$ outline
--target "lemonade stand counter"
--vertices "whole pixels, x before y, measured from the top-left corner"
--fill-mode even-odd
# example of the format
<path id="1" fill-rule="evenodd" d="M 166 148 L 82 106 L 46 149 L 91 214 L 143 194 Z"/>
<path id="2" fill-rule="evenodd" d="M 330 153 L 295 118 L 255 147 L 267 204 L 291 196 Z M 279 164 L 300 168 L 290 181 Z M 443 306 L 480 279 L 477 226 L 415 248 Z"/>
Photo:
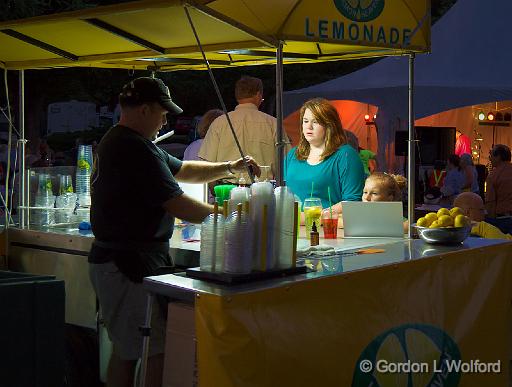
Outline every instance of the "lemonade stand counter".
<path id="1" fill-rule="evenodd" d="M 165 386 L 189 386 L 199 381 L 200 387 L 221 386 L 364 386 L 433 385 L 458 386 L 507 385 L 510 353 L 512 242 L 470 237 L 457 246 L 430 245 L 421 240 L 353 239 L 320 240 L 336 248 L 335 255 L 316 258 L 308 257 L 298 260 L 316 271 L 293 276 L 228 286 L 190 278 L 183 273 L 144 278 L 144 285 L 150 295 L 164 295 L 170 297 L 164 374 Z M 421 373 L 415 368 L 403 373 L 394 373 L 391 363 L 402 364 L 425 364 Z M 468 366 L 478 359 L 494 369 L 488 372 L 469 372 Z M 459 371 L 447 370 L 447 359 L 464 365 Z M 360 254 L 361 249 L 369 246 L 380 253 Z M 386 370 L 382 364 L 391 364 Z"/>

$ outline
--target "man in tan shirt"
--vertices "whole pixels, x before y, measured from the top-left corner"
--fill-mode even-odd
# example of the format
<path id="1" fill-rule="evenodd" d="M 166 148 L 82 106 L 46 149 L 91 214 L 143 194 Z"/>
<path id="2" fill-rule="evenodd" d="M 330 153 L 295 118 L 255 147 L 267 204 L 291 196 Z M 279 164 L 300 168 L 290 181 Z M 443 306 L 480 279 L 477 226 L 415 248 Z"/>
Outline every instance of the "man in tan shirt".
<path id="1" fill-rule="evenodd" d="M 276 131 L 277 125 L 276 118 L 258 110 L 263 100 L 263 85 L 260 79 L 248 76 L 244 76 L 236 82 L 235 91 L 235 96 L 238 103 L 234 111 L 228 113 L 239 142 L 244 154 L 251 155 L 260 166 L 270 166 L 271 178 L 276 175 L 277 157 L 276 140 Z M 224 114 L 213 121 L 198 153 L 199 158 L 208 161 L 226 161 L 241 157 L 225 115 Z M 246 172 L 243 176 L 247 183 L 251 183 Z M 290 146 L 286 146 L 285 153 L 289 150 Z M 262 178 L 266 177 L 263 172 Z M 232 182 L 237 183 L 233 178 Z"/>
<path id="2" fill-rule="evenodd" d="M 512 175 L 511 152 L 510 148 L 506 145 L 500 144 L 496 144 L 490 152 L 490 158 L 493 168 L 489 174 L 486 181 L 486 186 L 485 205 L 489 217 L 509 216 L 512 215 Z"/>

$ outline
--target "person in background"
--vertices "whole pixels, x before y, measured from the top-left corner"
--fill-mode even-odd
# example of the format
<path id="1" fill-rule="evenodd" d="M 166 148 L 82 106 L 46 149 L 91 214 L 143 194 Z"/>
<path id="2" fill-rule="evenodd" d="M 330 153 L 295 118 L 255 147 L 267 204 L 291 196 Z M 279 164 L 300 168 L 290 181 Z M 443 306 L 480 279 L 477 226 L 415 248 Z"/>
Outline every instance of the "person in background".
<path id="1" fill-rule="evenodd" d="M 366 180 L 363 190 L 362 201 L 366 202 L 379 201 L 402 202 L 403 196 L 403 191 L 407 185 L 407 179 L 401 175 L 396 175 L 379 172 L 374 172 Z M 404 232 L 408 232 L 409 224 L 408 220 L 404 220 L 403 226 L 404 228 Z"/>
<path id="2" fill-rule="evenodd" d="M 462 133 L 461 131 L 457 129 L 456 132 L 456 141 L 454 154 L 455 154 L 460 157 L 462 154 L 467 153 L 471 154 L 471 141 L 469 137 L 463 134 Z"/>
<path id="3" fill-rule="evenodd" d="M 459 194 L 462 190 L 464 184 L 465 178 L 463 173 L 460 167 L 460 157 L 454 154 L 449 156 L 447 164 L 447 173 L 442 187 L 441 188 L 442 197 L 441 202 L 443 205 L 447 206 L 451 205 L 455 196 Z"/>
<path id="4" fill-rule="evenodd" d="M 503 217 L 512 215 L 512 175 L 511 152 L 510 148 L 506 145 L 500 144 L 496 144 L 489 153 L 490 160 L 493 168 L 486 179 L 485 205 L 489 217 Z"/>
<path id="5" fill-rule="evenodd" d="M 470 192 L 479 193 L 478 180 L 478 173 L 472 159 L 471 154 L 465 153 L 460 156 L 460 165 L 461 169 L 464 173 L 465 179 L 464 184 L 462 190 L 466 192 Z"/>
<path id="6" fill-rule="evenodd" d="M 207 133 L 209 129 L 211 124 L 215 119 L 223 114 L 223 111 L 218 109 L 211 109 L 205 113 L 198 123 L 197 128 L 199 139 L 194 141 L 185 149 L 184 153 L 183 160 L 200 160 L 198 153 L 201 147 L 203 140 Z"/>
<path id="7" fill-rule="evenodd" d="M 303 203 L 305 198 L 311 196 L 321 198 L 323 209 L 330 209 L 328 203 L 332 202 L 332 210 L 338 214 L 342 212 L 342 201 L 360 201 L 364 180 L 364 171 L 362 163 L 356 150 L 347 143 L 347 137 L 343 128 L 337 111 L 327 100 L 318 98 L 307 101 L 300 109 L 300 119 L 302 123 L 302 129 L 298 146 L 291 149 L 288 153 L 285 160 L 285 182 Z M 331 202 L 329 201 L 328 187 L 330 187 Z"/>
<path id="8" fill-rule="evenodd" d="M 172 101 L 167 86 L 159 79 L 147 77 L 134 79 L 124 86 L 120 95 L 121 115 L 119 123 L 107 131 L 99 143 L 91 178 L 91 225 L 95 237 L 88 258 L 90 279 L 98 299 L 107 330 L 113 345 L 113 352 L 108 366 L 107 386 L 133 386 L 136 364 L 142 353 L 142 337 L 138 329 L 145 323 L 147 293 L 142 284 L 143 277 L 159 274 L 162 267 L 172 265 L 169 256 L 169 240 L 172 236 L 175 217 L 194 223 L 199 223 L 214 210 L 212 205 L 195 200 L 183 193 L 177 182 L 199 183 L 230 176 L 245 169 L 246 162 L 254 169 L 256 176 L 260 173 L 259 167 L 251 157 L 219 163 L 212 163 L 200 161 L 181 161 L 167 153 L 152 142 L 158 132 L 167 122 L 167 113 L 178 114 L 183 111 Z M 154 305 L 151 323 L 151 340 L 147 371 L 146 387 L 162 386 L 163 355 L 165 340 L 165 309 Z"/>
<path id="9" fill-rule="evenodd" d="M 463 192 L 454 199 L 454 207 L 458 207 L 462 209 L 465 215 L 469 217 L 473 223 L 471 233 L 472 235 L 476 235 L 484 238 L 495 239 L 512 239 L 512 236 L 503 232 L 497 227 L 485 221 L 485 212 L 486 212 L 483 200 L 478 194 L 471 192 Z"/>
<path id="10" fill-rule="evenodd" d="M 357 151 L 359 151 L 359 141 L 356 135 L 351 131 L 345 129 L 345 131 L 347 138 L 347 143 L 351 146 Z"/>
<path id="11" fill-rule="evenodd" d="M 446 176 L 445 163 L 439 159 L 434 162 L 434 168 L 425 172 L 426 176 L 427 186 L 425 191 L 423 200 L 425 204 L 438 204 L 440 201 L 442 196 L 441 189 L 444 183 L 444 180 Z"/>
<path id="12" fill-rule="evenodd" d="M 434 163 L 434 167 L 428 177 L 428 182 L 429 188 L 437 187 L 439 189 L 443 186 L 445 177 L 446 177 L 445 163 L 444 162 L 440 160 L 436 160 Z"/>
<path id="13" fill-rule="evenodd" d="M 47 139 L 41 139 L 39 143 L 39 152 L 40 158 L 34 162 L 32 164 L 33 167 L 48 167 L 53 165 L 54 156 L 54 152 L 53 151 L 49 146 L 46 140 Z"/>
<path id="14" fill-rule="evenodd" d="M 370 150 L 359 147 L 358 150 L 360 158 L 363 164 L 365 174 L 367 177 L 372 173 L 374 172 L 377 166 L 377 161 L 376 154 Z"/>
<path id="15" fill-rule="evenodd" d="M 235 84 L 235 96 L 238 103 L 234 111 L 228 113 L 243 153 L 252 155 L 259 165 L 271 167 L 272 176 L 276 176 L 277 160 L 276 144 L 277 140 L 277 123 L 276 118 L 258 110 L 263 101 L 263 84 L 260 79 L 243 75 Z M 215 162 L 231 160 L 240 157 L 240 152 L 236 144 L 225 114 L 212 121 L 198 154 L 199 159 Z M 242 175 L 246 182 L 250 181 L 249 177 L 245 171 Z M 230 178 L 226 182 L 237 183 L 237 178 Z M 290 148 L 286 145 L 285 150 Z"/>

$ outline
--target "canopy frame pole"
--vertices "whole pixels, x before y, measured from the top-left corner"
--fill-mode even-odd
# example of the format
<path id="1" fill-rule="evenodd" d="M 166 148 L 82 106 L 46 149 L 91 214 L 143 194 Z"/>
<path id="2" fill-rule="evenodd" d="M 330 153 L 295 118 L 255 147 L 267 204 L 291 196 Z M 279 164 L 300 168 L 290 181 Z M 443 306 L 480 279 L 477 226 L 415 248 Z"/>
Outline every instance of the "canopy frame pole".
<path id="1" fill-rule="evenodd" d="M 285 141 L 283 127 L 283 41 L 279 41 L 276 53 L 276 108 L 277 130 L 276 136 L 277 140 L 276 146 L 277 150 L 276 182 L 278 186 L 284 186 L 284 159 Z"/>
<path id="2" fill-rule="evenodd" d="M 20 180 L 19 184 L 20 196 L 20 205 L 21 209 L 20 214 L 21 215 L 20 222 L 21 228 L 24 229 L 26 225 L 26 202 L 25 181 L 26 177 L 25 162 L 25 150 L 26 145 L 25 132 L 25 83 L 24 70 L 19 70 L 19 125 L 20 137 L 19 141 L 20 147 L 19 146 L 20 154 Z"/>
<path id="3" fill-rule="evenodd" d="M 408 103 L 409 116 L 408 129 L 408 221 L 409 219 L 408 237 L 412 239 L 412 228 L 411 226 L 414 221 L 415 193 L 415 142 L 414 117 L 414 64 L 415 54 L 410 52 L 408 61 L 409 67 Z"/>
<path id="4" fill-rule="evenodd" d="M 244 164 L 250 179 L 253 184 L 255 181 L 254 174 L 245 156 L 235 132 L 233 125 L 230 118 L 224 101 L 217 83 L 204 51 L 198 35 L 189 12 L 187 5 L 184 5 L 184 9 L 190 25 L 196 40 L 198 46 L 200 50 L 204 61 L 207 67 L 208 72 L 212 82 L 215 90 L 228 124 L 232 133 L 233 137 L 242 159 L 244 160 Z"/>

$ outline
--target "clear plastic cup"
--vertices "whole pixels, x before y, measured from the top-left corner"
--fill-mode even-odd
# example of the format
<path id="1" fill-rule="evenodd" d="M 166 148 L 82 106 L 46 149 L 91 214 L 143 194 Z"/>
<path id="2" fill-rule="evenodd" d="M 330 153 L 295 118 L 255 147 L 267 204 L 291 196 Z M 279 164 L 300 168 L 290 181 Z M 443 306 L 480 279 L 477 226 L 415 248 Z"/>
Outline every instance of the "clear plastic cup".
<path id="1" fill-rule="evenodd" d="M 38 189 L 37 194 L 43 196 L 52 196 L 53 194 L 53 188 L 51 176 L 50 174 L 42 173 L 38 175 Z"/>
<path id="2" fill-rule="evenodd" d="M 321 199 L 312 197 L 304 199 L 304 211 L 306 231 L 306 237 L 309 237 L 310 231 L 311 233 L 313 223 L 315 223 L 318 230 L 321 224 L 322 206 Z"/>
<path id="3" fill-rule="evenodd" d="M 93 160 L 92 145 L 79 145 L 77 159 L 77 173 L 89 173 L 90 175 L 92 168 Z"/>
<path id="4" fill-rule="evenodd" d="M 59 209 L 74 209 L 76 205 L 77 199 L 77 194 L 71 193 L 66 193 L 56 197 L 55 203 L 55 207 Z"/>
<path id="5" fill-rule="evenodd" d="M 63 195 L 67 193 L 72 193 L 74 192 L 73 188 L 72 177 L 71 175 L 59 175 L 59 195 Z"/>
<path id="6" fill-rule="evenodd" d="M 323 229 L 324 239 L 337 239 L 338 219 L 339 217 L 337 212 L 328 210 L 324 210 L 322 213 L 322 225 Z"/>
<path id="7" fill-rule="evenodd" d="M 79 207 L 87 207 L 91 206 L 91 197 L 89 193 L 79 193 L 77 196 L 77 200 Z"/>
<path id="8" fill-rule="evenodd" d="M 90 194 L 90 175 L 78 175 L 77 173 L 76 178 L 76 193 L 79 194 Z"/>

